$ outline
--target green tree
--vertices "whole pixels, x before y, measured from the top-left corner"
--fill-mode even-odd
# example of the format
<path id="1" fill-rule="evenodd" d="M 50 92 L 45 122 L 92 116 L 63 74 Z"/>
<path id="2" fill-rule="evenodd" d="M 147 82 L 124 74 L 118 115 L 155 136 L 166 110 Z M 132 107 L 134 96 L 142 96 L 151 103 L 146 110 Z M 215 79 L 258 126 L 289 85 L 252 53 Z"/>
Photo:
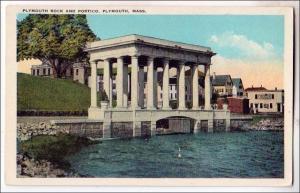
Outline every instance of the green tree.
<path id="1" fill-rule="evenodd" d="M 43 14 L 30 14 L 24 20 L 17 22 L 17 59 L 18 61 L 26 59 L 37 59 L 52 66 L 54 70 L 54 76 L 59 78 L 64 76 L 69 66 L 76 62 L 88 62 L 88 55 L 83 50 L 87 42 L 91 42 L 97 39 L 95 35 L 89 27 L 85 15 L 75 15 L 67 14 L 63 15 Z"/>

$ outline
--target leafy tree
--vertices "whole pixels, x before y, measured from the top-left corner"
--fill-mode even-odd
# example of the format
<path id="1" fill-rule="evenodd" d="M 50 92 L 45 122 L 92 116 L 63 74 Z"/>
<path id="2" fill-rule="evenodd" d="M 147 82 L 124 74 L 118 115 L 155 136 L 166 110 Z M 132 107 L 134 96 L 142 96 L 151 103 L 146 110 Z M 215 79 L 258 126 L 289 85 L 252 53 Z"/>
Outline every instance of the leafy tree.
<path id="1" fill-rule="evenodd" d="M 89 27 L 85 15 L 79 15 L 63 14 L 59 15 L 47 14 L 30 14 L 24 20 L 17 22 L 17 59 L 18 61 L 26 59 L 37 59 L 52 66 L 54 70 L 54 76 L 59 78 L 64 76 L 69 66 L 76 62 L 82 61 L 87 62 L 87 53 L 83 52 L 83 50 L 87 42 L 93 41 L 97 39 L 95 35 Z"/>

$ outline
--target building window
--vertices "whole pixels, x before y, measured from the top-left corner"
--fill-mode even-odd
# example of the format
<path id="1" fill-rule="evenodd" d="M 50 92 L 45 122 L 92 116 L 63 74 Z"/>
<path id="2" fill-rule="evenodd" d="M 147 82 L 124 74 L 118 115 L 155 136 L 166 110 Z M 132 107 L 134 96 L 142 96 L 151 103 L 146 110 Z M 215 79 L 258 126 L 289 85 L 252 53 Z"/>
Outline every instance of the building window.
<path id="1" fill-rule="evenodd" d="M 270 105 L 271 110 L 273 107 L 271 102 Z"/>
<path id="2" fill-rule="evenodd" d="M 261 102 L 260 104 L 260 108 L 263 108 L 263 104 Z"/>
<path id="3" fill-rule="evenodd" d="M 250 103 L 250 108 L 253 108 L 253 103 Z"/>
<path id="4" fill-rule="evenodd" d="M 34 76 L 35 74 L 35 69 L 32 70 L 33 74 Z"/>
<path id="5" fill-rule="evenodd" d="M 272 99 L 274 99 L 274 94 L 272 94 Z"/>
<path id="6" fill-rule="evenodd" d="M 163 96 L 161 92 L 160 96 L 161 100 Z"/>
<path id="7" fill-rule="evenodd" d="M 79 71 L 80 70 L 76 69 L 76 75 L 78 75 Z"/>
<path id="8" fill-rule="evenodd" d="M 46 69 L 43 69 L 43 75 L 46 75 Z"/>
<path id="9" fill-rule="evenodd" d="M 257 99 L 257 94 L 255 94 L 255 99 Z"/>
<path id="10" fill-rule="evenodd" d="M 48 75 L 50 75 L 50 67 L 48 70 Z"/>
<path id="11" fill-rule="evenodd" d="M 256 108 L 258 108 L 258 104 L 256 102 L 255 107 Z"/>
<path id="12" fill-rule="evenodd" d="M 39 69 L 37 69 L 37 75 L 39 75 Z"/>

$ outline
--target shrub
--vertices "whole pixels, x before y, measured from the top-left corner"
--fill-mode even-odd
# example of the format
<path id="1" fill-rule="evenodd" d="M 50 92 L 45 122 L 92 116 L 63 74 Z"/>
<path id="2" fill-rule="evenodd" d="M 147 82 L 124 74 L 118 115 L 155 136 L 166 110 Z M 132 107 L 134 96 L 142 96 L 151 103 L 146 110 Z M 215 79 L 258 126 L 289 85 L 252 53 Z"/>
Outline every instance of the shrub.
<path id="1" fill-rule="evenodd" d="M 86 138 L 80 137 L 64 134 L 60 134 L 56 136 L 49 136 L 45 135 L 37 136 L 32 137 L 30 140 L 20 142 L 19 147 L 19 151 L 24 154 L 28 155 L 36 160 L 47 160 L 51 162 L 56 163 L 60 166 L 64 167 L 68 167 L 68 163 L 65 161 L 64 157 L 71 154 L 76 152 L 84 146 L 96 143 L 91 141 Z"/>

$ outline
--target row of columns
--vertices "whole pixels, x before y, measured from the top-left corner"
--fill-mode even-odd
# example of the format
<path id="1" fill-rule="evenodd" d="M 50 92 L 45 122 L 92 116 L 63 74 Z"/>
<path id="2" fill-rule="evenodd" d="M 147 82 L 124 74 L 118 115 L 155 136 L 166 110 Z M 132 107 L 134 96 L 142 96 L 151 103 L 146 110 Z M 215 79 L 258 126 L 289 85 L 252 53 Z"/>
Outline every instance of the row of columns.
<path id="1" fill-rule="evenodd" d="M 144 106 L 144 69 L 140 67 L 139 63 L 138 56 L 131 56 L 131 109 L 138 109 Z M 117 108 L 128 108 L 128 65 L 124 64 L 124 59 L 120 56 L 117 60 L 117 75 L 116 79 L 117 101 Z M 157 103 L 157 72 L 154 66 L 154 57 L 148 57 L 147 64 L 147 109 L 156 109 Z M 179 66 L 177 72 L 178 109 L 186 109 L 185 86 L 185 64 L 183 61 L 179 61 Z M 103 61 L 104 74 L 103 76 L 104 88 L 109 100 L 109 106 L 112 107 L 112 65 L 111 60 L 107 59 Z M 165 58 L 163 61 L 163 100 L 162 109 L 171 109 L 169 105 L 169 78 L 170 60 Z M 199 99 L 198 76 L 198 64 L 193 64 L 191 68 L 192 82 L 192 103 L 195 110 L 199 109 L 199 104 L 198 97 Z M 91 89 L 91 107 L 97 107 L 97 91 L 96 87 L 97 85 L 96 81 L 97 73 L 97 61 L 91 61 L 91 82 L 92 80 Z M 210 74 L 210 66 L 206 64 L 205 69 L 205 109 L 210 111 L 211 107 L 210 100 L 211 95 Z"/>

